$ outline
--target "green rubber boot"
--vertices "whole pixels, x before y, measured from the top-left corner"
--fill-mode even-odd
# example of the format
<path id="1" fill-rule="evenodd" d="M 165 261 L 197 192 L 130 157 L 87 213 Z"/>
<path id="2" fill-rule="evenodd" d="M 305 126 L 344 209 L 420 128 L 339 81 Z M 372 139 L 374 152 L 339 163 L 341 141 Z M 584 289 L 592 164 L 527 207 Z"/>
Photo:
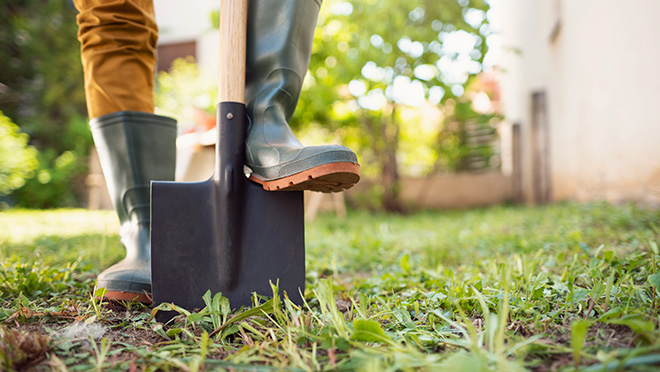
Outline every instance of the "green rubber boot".
<path id="1" fill-rule="evenodd" d="M 246 98 L 248 114 L 251 121 L 248 131 L 246 150 L 246 164 L 251 172 L 250 179 L 263 185 L 265 190 L 308 190 L 326 192 L 336 192 L 352 187 L 361 177 L 356 155 L 347 147 L 336 145 L 304 147 L 290 129 L 288 123 L 297 105 L 304 77 L 309 65 L 314 33 L 320 8 L 320 0 L 250 0 L 248 7 L 246 74 Z"/>
<path id="2" fill-rule="evenodd" d="M 147 303 L 151 303 L 150 194 L 150 180 L 174 180 L 176 149 L 176 121 L 170 118 L 142 112 L 122 111 L 98 117 L 90 121 L 91 130 L 111 197 L 120 221 L 120 238 L 126 250 L 126 258 L 101 273 L 98 277 L 96 287 L 106 289 L 105 298 L 117 300 L 134 300 Z"/>

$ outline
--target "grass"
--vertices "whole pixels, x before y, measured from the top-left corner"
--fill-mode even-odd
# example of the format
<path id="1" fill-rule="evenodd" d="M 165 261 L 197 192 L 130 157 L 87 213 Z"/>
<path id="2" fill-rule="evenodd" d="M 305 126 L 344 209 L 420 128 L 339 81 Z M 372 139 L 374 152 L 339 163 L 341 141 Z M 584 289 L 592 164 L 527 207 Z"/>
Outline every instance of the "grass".
<path id="1" fill-rule="evenodd" d="M 206 308 L 193 314 L 181 309 L 172 323 L 164 325 L 151 320 L 151 309 L 138 304 L 101 303 L 92 296 L 95 274 L 123 256 L 113 213 L 75 210 L 45 211 L 12 210 L 0 213 L 0 370 L 198 370 L 267 371 L 276 370 L 459 371 L 655 370 L 660 362 L 659 300 L 660 278 L 658 267 L 659 212 L 629 205 L 587 204 L 566 204 L 543 207 L 502 207 L 456 212 L 429 212 L 406 216 L 353 213 L 344 221 L 328 215 L 307 224 L 307 285 L 303 307 L 293 304 L 275 288 L 273 298 L 255 298 L 252 309 L 233 309 L 221 295 L 207 293 Z"/>

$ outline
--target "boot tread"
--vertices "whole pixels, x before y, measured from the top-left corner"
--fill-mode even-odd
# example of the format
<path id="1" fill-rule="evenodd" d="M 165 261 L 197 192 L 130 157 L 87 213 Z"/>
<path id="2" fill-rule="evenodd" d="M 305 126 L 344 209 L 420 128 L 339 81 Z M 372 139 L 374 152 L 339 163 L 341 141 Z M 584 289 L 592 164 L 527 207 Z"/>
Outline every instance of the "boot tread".
<path id="1" fill-rule="evenodd" d="M 250 180 L 259 183 L 267 191 L 299 191 L 304 190 L 328 193 L 335 192 L 341 192 L 351 187 L 359 181 L 360 177 L 360 165 L 348 162 L 339 162 L 324 164 L 283 178 L 268 181 L 260 179 L 252 173 Z"/>
<path id="2" fill-rule="evenodd" d="M 107 300 L 118 301 L 129 301 L 140 302 L 146 304 L 152 304 L 152 299 L 150 295 L 146 293 L 139 293 L 116 291 L 109 291 L 104 294 L 103 298 Z"/>

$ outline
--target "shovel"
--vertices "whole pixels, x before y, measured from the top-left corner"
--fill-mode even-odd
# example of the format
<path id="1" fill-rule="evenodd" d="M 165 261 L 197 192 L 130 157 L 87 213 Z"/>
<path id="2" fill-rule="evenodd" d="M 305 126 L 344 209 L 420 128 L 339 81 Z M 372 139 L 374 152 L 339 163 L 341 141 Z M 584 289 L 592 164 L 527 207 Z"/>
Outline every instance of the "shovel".
<path id="1" fill-rule="evenodd" d="M 233 308 L 251 304 L 252 293 L 272 295 L 271 282 L 279 281 L 279 288 L 287 293 L 292 302 L 301 303 L 305 277 L 303 191 L 281 192 L 270 192 L 247 179 L 244 173 L 245 141 L 248 123 L 244 98 L 247 0 L 222 0 L 220 14 L 220 71 L 219 102 L 217 108 L 218 137 L 214 174 L 209 180 L 201 182 L 169 182 L 153 181 L 151 191 L 151 252 L 152 292 L 154 305 L 172 303 L 189 310 L 205 307 L 202 297 L 208 289 L 213 293 L 221 292 L 228 299 Z M 174 314 L 159 312 L 156 318 L 160 321 L 169 320 Z"/>

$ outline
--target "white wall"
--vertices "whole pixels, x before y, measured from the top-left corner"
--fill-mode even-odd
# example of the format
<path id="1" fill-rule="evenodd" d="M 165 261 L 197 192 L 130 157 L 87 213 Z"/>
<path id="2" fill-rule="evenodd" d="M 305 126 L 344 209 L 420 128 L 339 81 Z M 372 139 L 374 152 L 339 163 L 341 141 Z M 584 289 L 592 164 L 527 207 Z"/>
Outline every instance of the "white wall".
<path id="1" fill-rule="evenodd" d="M 520 122 L 523 126 L 523 186 L 528 201 L 531 197 L 530 125 L 531 117 L 531 93 L 538 90 L 546 90 L 548 107 L 551 176 L 553 199 L 593 200 L 598 199 L 660 202 L 660 75 L 658 71 L 660 23 L 660 0 L 534 0 L 499 0 L 503 14 L 502 33 L 504 48 L 519 48 L 522 54 L 506 53 L 502 64 L 505 71 L 502 86 L 502 96 L 505 114 L 509 122 Z M 549 37 L 557 20 L 562 28 L 554 40 Z"/>
<path id="2" fill-rule="evenodd" d="M 154 5 L 157 23 L 159 27 L 159 42 L 168 43 L 181 42 L 195 40 L 200 35 L 211 29 L 211 20 L 210 15 L 213 10 L 219 9 L 220 5 L 220 0 L 198 0 L 192 1 L 170 0 L 154 0 Z"/>

